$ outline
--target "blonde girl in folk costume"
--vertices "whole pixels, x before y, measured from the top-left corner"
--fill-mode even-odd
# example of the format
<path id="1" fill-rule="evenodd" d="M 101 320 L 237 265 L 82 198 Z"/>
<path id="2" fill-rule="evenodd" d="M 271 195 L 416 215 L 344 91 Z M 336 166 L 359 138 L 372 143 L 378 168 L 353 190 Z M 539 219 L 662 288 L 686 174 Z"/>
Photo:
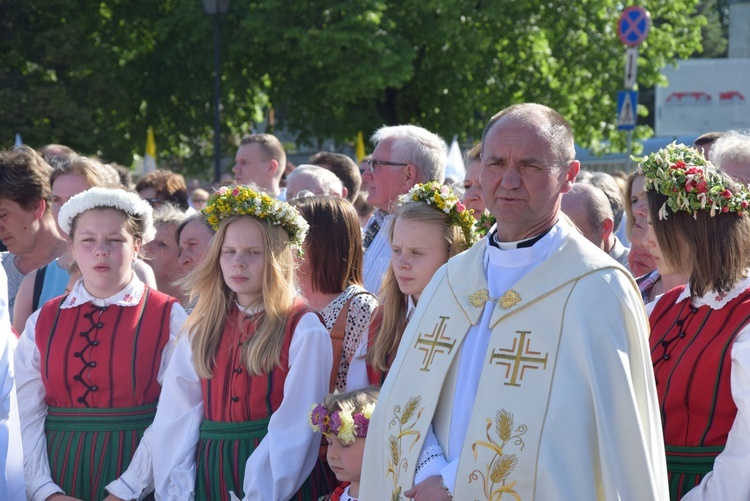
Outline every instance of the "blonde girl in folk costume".
<path id="1" fill-rule="evenodd" d="M 347 380 L 347 390 L 373 385 L 381 385 L 394 358 L 404 330 L 423 290 L 439 267 L 446 263 L 449 258 L 469 248 L 477 239 L 474 218 L 451 189 L 436 182 L 414 185 L 407 194 L 402 196 L 396 209 L 389 236 L 392 248 L 391 265 L 386 272 L 380 294 L 380 305 L 373 315 L 368 338 L 361 344 L 352 361 Z"/>
<path id="2" fill-rule="evenodd" d="M 358 501 L 363 456 L 370 419 L 378 397 L 378 390 L 371 387 L 344 393 L 336 393 L 328 395 L 322 404 L 314 406 L 310 412 L 310 423 L 314 431 L 322 432 L 328 444 L 327 451 L 328 462 L 341 484 L 331 494 L 321 497 L 318 501 Z"/>
<path id="3" fill-rule="evenodd" d="M 295 209 L 285 203 L 245 187 L 224 187 L 212 196 L 203 212 L 209 224 L 217 230 L 200 264 L 183 280 L 191 286 L 191 299 L 198 297 L 165 377 L 165 387 L 153 429 L 161 459 L 154 466 L 157 499 L 170 500 L 196 499 L 217 501 L 239 498 L 262 501 L 315 498 L 331 490 L 318 457 L 321 437 L 310 429 L 306 418 L 313 402 L 320 401 L 327 392 L 332 363 L 332 350 L 329 335 L 318 315 L 305 306 L 296 295 L 294 279 L 294 256 L 304 240 L 308 225 Z"/>
<path id="4" fill-rule="evenodd" d="M 154 236 L 151 207 L 136 195 L 120 189 L 92 188 L 72 197 L 59 211 L 59 225 L 71 239 L 71 251 L 82 276 L 68 294 L 52 299 L 31 315 L 20 338 L 15 360 L 17 391 L 22 432 L 27 498 L 35 501 L 66 499 L 101 500 L 110 492 L 108 499 L 141 499 L 152 491 L 152 451 L 146 429 L 153 419 L 164 373 L 186 315 L 176 300 L 143 284 L 132 269 L 143 242 Z"/>

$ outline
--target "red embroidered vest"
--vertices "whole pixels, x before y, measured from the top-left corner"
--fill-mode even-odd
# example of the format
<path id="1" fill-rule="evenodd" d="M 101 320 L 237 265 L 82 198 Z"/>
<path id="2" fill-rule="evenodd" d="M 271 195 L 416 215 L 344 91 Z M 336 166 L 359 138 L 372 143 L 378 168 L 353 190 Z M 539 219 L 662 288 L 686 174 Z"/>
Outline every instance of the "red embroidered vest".
<path id="1" fill-rule="evenodd" d="M 664 430 L 665 444 L 669 446 L 722 446 L 726 444 L 727 436 L 737 412 L 731 393 L 730 381 L 732 344 L 740 331 L 750 320 L 750 290 L 745 291 L 718 310 L 708 306 L 694 307 L 688 299 L 674 304 L 684 286 L 667 292 L 656 305 L 650 317 L 651 333 L 650 339 L 651 351 Z"/>
<path id="2" fill-rule="evenodd" d="M 204 418 L 211 421 L 228 422 L 244 422 L 267 418 L 280 407 L 284 395 L 283 390 L 286 377 L 289 370 L 289 349 L 293 334 L 300 319 L 304 314 L 313 311 L 300 302 L 296 302 L 286 326 L 279 364 L 271 372 L 257 376 L 250 375 L 241 357 L 243 344 L 254 334 L 257 323 L 262 320 L 262 314 L 253 319 L 247 317 L 240 320 L 240 316 L 244 316 L 237 307 L 233 307 L 225 321 L 223 334 L 217 351 L 215 364 L 212 370 L 213 378 L 201 380 L 204 400 Z"/>
<path id="3" fill-rule="evenodd" d="M 177 302 L 174 298 L 145 286 L 140 303 L 135 306 L 116 306 L 98 307 L 90 302 L 71 308 L 59 308 L 66 296 L 56 298 L 46 303 L 41 309 L 36 326 L 35 340 L 41 356 L 41 377 L 45 387 L 47 404 L 52 407 L 75 408 L 114 408 L 143 406 L 157 401 L 161 390 L 157 377 L 163 350 L 169 340 L 171 307 Z"/>

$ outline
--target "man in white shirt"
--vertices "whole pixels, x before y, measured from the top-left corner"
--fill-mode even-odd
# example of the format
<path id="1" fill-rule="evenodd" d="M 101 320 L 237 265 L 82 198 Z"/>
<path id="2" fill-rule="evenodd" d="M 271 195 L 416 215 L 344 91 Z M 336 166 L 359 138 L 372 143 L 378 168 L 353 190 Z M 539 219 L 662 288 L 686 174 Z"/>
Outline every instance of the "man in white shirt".
<path id="1" fill-rule="evenodd" d="M 280 186 L 280 181 L 286 167 L 286 155 L 282 144 L 276 137 L 270 134 L 261 133 L 247 136 L 242 139 L 235 157 L 235 164 L 232 169 L 235 185 L 254 185 L 272 196 L 284 200 L 284 194 Z"/>
<path id="2" fill-rule="evenodd" d="M 369 185 L 367 203 L 377 209 L 364 230 L 363 244 L 365 249 L 364 260 L 364 288 L 377 294 L 380 289 L 382 277 L 390 264 L 391 250 L 387 235 L 391 212 L 400 195 L 407 193 L 415 184 L 433 181 L 443 183 L 448 150 L 446 143 L 438 136 L 420 127 L 409 125 L 401 125 L 380 128 L 372 135 L 372 140 L 376 147 L 362 176 L 364 183 Z"/>
<path id="3" fill-rule="evenodd" d="M 362 471 L 361 501 L 412 498 L 418 501 L 493 499 L 668 499 L 664 445 L 648 341 L 648 323 L 636 285 L 626 270 L 591 244 L 560 217 L 560 199 L 572 186 L 579 171 L 570 124 L 555 111 L 539 104 L 517 104 L 491 118 L 483 134 L 481 183 L 487 207 L 497 219 L 496 228 L 479 244 L 452 259 L 437 272 L 421 296 L 385 382 L 369 426 Z"/>

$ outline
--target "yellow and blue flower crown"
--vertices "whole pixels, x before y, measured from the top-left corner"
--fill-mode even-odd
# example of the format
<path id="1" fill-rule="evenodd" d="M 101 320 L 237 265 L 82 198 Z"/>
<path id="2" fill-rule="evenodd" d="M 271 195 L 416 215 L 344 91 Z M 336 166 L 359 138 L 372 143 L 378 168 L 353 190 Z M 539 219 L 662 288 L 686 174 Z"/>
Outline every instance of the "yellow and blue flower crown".
<path id="1" fill-rule="evenodd" d="M 246 215 L 265 220 L 274 225 L 281 225 L 288 234 L 291 246 L 295 248 L 300 252 L 309 227 L 308 223 L 294 207 L 267 194 L 257 192 L 245 186 L 237 186 L 233 187 L 222 187 L 210 197 L 202 213 L 212 229 L 217 230 L 222 221 L 232 216 Z"/>
<path id="2" fill-rule="evenodd" d="M 632 157 L 639 165 L 639 172 L 645 175 L 644 185 L 646 190 L 655 190 L 669 198 L 659 210 L 659 219 L 667 219 L 667 205 L 674 211 L 686 211 L 696 217 L 698 210 L 707 210 L 712 217 L 718 213 L 736 212 L 740 216 L 744 215 L 750 202 L 750 193 L 745 187 L 741 187 L 733 193 L 711 163 L 706 161 L 702 154 L 693 148 L 682 144 L 672 143 L 664 148 L 645 157 Z"/>
<path id="3" fill-rule="evenodd" d="M 448 215 L 451 223 L 452 224 L 461 228 L 469 246 L 473 245 L 479 238 L 475 230 L 475 220 L 472 215 L 473 210 L 467 209 L 450 187 L 441 184 L 437 182 L 430 182 L 422 184 L 417 184 L 410 189 L 406 194 L 399 197 L 399 204 L 402 204 L 413 201 L 421 201 L 433 206 L 438 210 Z"/>

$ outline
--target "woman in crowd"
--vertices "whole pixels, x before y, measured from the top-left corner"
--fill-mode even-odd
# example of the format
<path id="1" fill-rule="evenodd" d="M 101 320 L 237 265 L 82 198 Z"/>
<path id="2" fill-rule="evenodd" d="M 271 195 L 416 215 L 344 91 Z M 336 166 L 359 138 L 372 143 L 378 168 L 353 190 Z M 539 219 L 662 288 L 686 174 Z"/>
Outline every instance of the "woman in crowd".
<path id="1" fill-rule="evenodd" d="M 645 304 L 649 304 L 662 294 L 674 288 L 685 284 L 688 280 L 688 276 L 672 266 L 663 258 L 658 241 L 655 237 L 648 219 L 648 202 L 645 187 L 645 176 L 641 173 L 636 173 L 633 178 L 628 199 L 632 208 L 633 219 L 627 223 L 632 225 L 630 238 L 632 247 L 629 262 L 636 266 L 636 269 L 631 269 L 638 285 Z M 638 272 L 645 270 L 648 266 L 652 267 L 651 271 L 642 274 Z M 644 251 L 648 252 L 648 256 L 644 256 Z M 643 269 L 638 270 L 639 264 Z"/>
<path id="2" fill-rule="evenodd" d="M 70 270 L 73 263 L 73 258 L 69 244 L 63 253 L 50 263 L 28 274 L 21 283 L 14 306 L 13 325 L 18 332 L 22 332 L 26 321 L 31 314 L 47 301 L 65 293 L 71 277 Z M 57 223 L 60 209 L 71 197 L 92 187 L 119 188 L 118 178 L 98 161 L 89 157 L 75 156 L 58 164 L 49 177 L 49 183 L 51 187 L 51 211 L 59 233 L 67 239 L 68 237 Z M 135 262 L 134 270 L 142 282 L 153 288 L 157 286 L 153 271 L 150 266 L 140 259 Z"/>
<path id="3" fill-rule="evenodd" d="M 121 499 L 141 499 L 151 489 L 152 451 L 143 435 L 153 418 L 161 389 L 160 382 L 176 337 L 187 315 L 176 300 L 144 285 L 132 270 L 143 240 L 154 236 L 151 207 L 136 195 L 119 189 L 92 188 L 71 198 L 59 212 L 60 227 L 72 239 L 71 252 L 83 275 L 69 294 L 49 301 L 29 318 L 14 357 L 28 499 L 39 501 L 63 494 L 85 500 L 103 499 L 107 491 Z"/>
<path id="4" fill-rule="evenodd" d="M 366 335 L 371 316 L 378 304 L 375 295 L 362 288 L 363 251 L 359 220 L 353 206 L 345 199 L 337 197 L 304 197 L 291 202 L 300 212 L 310 226 L 304 246 L 304 254 L 298 259 L 297 276 L 301 295 L 314 310 L 319 311 L 331 336 L 334 352 L 330 391 L 345 389 L 348 370 L 355 351 Z"/>
<path id="5" fill-rule="evenodd" d="M 201 213 L 197 213 L 189 216 L 181 222 L 177 228 L 176 233 L 177 242 L 179 247 L 179 263 L 186 274 L 193 270 L 202 260 L 209 243 L 215 232 L 206 221 L 205 216 Z"/>
<path id="6" fill-rule="evenodd" d="M 261 500 L 315 499 L 331 489 L 317 456 L 322 438 L 310 429 L 307 418 L 310 407 L 327 393 L 332 363 L 331 340 L 319 317 L 297 298 L 294 280 L 294 252 L 302 246 L 308 225 L 294 207 L 246 187 L 223 188 L 211 197 L 203 215 L 216 231 L 202 260 L 183 282 L 192 285 L 191 298 L 198 298 L 165 377 L 165 387 L 154 424 L 155 450 L 160 450 L 160 460 L 154 463 L 156 494 L 163 500 L 191 499 L 230 500 L 230 491 L 239 498 Z"/>
<path id="7" fill-rule="evenodd" d="M 671 499 L 750 499 L 750 481 L 746 468 L 750 460 L 750 285 L 750 218 L 746 213 L 750 200 L 750 192 L 707 164 L 700 153 L 686 146 L 673 144 L 641 160 L 640 169 L 645 174 L 650 221 L 665 263 L 689 277 L 689 282 L 665 293 L 650 309 L 652 358 L 663 423 Z"/>
<path id="8" fill-rule="evenodd" d="M 357 351 L 351 365 L 347 382 L 347 389 L 356 389 L 371 385 L 381 385 L 394 358 L 404 330 L 421 293 L 439 267 L 447 262 L 449 258 L 465 250 L 478 239 L 474 229 L 475 220 L 451 189 L 436 182 L 417 185 L 401 198 L 395 211 L 389 234 L 392 250 L 391 266 L 387 270 L 379 297 L 381 304 L 373 316 L 369 331 L 369 339 L 364 339 Z"/>
<path id="9" fill-rule="evenodd" d="M 165 170 L 156 170 L 148 173 L 139 178 L 135 188 L 141 198 L 145 200 L 155 208 L 167 203 L 174 205 L 184 212 L 190 210 L 188 199 L 188 192 L 186 183 L 184 177 L 180 174 Z"/>
<path id="10" fill-rule="evenodd" d="M 11 321 L 13 321 L 15 299 L 21 283 L 25 275 L 50 262 L 65 251 L 66 241 L 60 234 L 50 209 L 50 191 L 49 178 L 52 168 L 33 150 L 25 145 L 14 149 L 0 152 L 0 241 L 9 249 L 0 255 L 0 259 L 7 275 L 8 285 L 8 304 Z"/>
<path id="11" fill-rule="evenodd" d="M 178 299 L 182 306 L 186 306 L 187 302 L 182 290 L 175 282 L 186 274 L 179 260 L 180 253 L 176 235 L 177 229 L 187 215 L 171 204 L 165 204 L 154 210 L 154 225 L 156 229 L 155 238 L 144 245 L 144 256 L 154 271 L 158 290 Z"/>
<path id="12" fill-rule="evenodd" d="M 631 245 L 630 252 L 628 256 L 628 266 L 633 276 L 637 279 L 648 275 L 653 272 L 657 273 L 655 269 L 654 259 L 644 244 L 644 239 L 648 228 L 647 217 L 647 204 L 644 186 L 644 175 L 636 171 L 629 175 L 626 184 L 625 201 L 626 223 L 626 236 Z"/>
<path id="13" fill-rule="evenodd" d="M 466 154 L 466 173 L 463 182 L 464 193 L 463 198 L 463 202 L 466 208 L 474 211 L 472 215 L 478 220 L 486 211 L 480 180 L 481 164 L 481 143 L 473 146 Z"/>

